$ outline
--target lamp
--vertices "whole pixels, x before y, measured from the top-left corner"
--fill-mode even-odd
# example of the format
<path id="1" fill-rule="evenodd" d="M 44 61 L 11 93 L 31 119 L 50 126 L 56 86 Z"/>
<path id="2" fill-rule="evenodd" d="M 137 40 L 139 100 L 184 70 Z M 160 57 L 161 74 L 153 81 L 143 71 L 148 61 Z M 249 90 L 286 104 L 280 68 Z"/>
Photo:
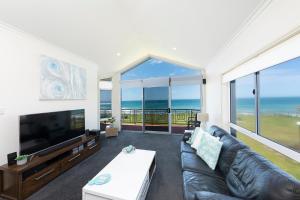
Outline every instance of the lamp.
<path id="1" fill-rule="evenodd" d="M 201 125 L 199 125 L 205 129 L 206 129 L 206 123 L 209 119 L 209 117 L 208 113 L 197 113 L 197 121 L 200 121 L 201 123 Z"/>

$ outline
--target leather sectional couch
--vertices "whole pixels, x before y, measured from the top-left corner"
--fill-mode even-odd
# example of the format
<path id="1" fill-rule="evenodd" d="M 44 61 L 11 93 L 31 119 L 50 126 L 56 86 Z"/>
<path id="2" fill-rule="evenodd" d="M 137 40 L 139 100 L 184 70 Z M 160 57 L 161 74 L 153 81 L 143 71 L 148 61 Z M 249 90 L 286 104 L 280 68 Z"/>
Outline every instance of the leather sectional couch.
<path id="1" fill-rule="evenodd" d="M 190 145 L 182 141 L 181 144 L 181 161 L 183 177 L 184 200 L 235 200 L 244 199 L 267 200 L 300 200 L 300 183 L 295 179 L 258 154 L 252 151 L 244 144 L 239 141 L 224 130 L 216 126 L 212 126 L 208 132 L 214 136 L 219 137 L 223 144 L 216 169 L 216 170 L 210 169 L 202 159 L 196 155 L 195 150 L 190 147 Z"/>

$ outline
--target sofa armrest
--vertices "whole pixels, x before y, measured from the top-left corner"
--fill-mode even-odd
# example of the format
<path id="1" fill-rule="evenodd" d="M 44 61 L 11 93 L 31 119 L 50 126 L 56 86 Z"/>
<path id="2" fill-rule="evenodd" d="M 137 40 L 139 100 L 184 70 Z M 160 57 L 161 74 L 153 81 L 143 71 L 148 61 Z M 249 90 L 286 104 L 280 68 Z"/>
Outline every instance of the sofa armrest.
<path id="1" fill-rule="evenodd" d="M 191 133 L 184 133 L 183 136 L 182 140 L 185 142 L 186 142 L 190 139 L 191 135 Z"/>
<path id="2" fill-rule="evenodd" d="M 242 200 L 242 199 L 234 197 L 232 197 L 227 195 L 221 194 L 210 192 L 204 191 L 200 191 L 202 192 L 196 192 L 195 194 L 195 198 L 193 199 L 198 200 Z"/>

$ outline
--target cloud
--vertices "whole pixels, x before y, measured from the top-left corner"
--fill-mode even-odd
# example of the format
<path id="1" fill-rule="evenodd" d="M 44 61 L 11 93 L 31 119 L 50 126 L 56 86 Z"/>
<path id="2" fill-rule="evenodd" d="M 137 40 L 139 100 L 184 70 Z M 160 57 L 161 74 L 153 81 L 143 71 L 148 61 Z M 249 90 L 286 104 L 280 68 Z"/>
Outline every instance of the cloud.
<path id="1" fill-rule="evenodd" d="M 154 65 L 155 64 L 159 64 L 163 63 L 163 61 L 155 59 L 152 59 L 148 62 L 150 62 L 150 64 Z"/>

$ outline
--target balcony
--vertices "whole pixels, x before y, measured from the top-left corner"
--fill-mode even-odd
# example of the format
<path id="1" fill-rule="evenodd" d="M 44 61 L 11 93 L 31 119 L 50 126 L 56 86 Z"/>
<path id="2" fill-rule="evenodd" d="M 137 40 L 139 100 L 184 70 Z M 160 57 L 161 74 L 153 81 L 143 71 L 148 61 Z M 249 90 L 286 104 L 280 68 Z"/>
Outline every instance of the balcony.
<path id="1" fill-rule="evenodd" d="M 185 129 L 187 129 L 189 118 L 194 117 L 201 110 L 197 109 L 171 109 L 171 120 L 169 120 L 169 115 L 167 109 L 144 109 L 144 130 L 151 131 L 155 131 L 168 132 L 169 126 L 169 121 L 171 121 L 170 125 L 171 129 L 171 133 L 183 133 Z M 122 109 L 122 130 L 126 130 L 141 131 L 143 130 L 143 113 L 142 109 Z"/>

